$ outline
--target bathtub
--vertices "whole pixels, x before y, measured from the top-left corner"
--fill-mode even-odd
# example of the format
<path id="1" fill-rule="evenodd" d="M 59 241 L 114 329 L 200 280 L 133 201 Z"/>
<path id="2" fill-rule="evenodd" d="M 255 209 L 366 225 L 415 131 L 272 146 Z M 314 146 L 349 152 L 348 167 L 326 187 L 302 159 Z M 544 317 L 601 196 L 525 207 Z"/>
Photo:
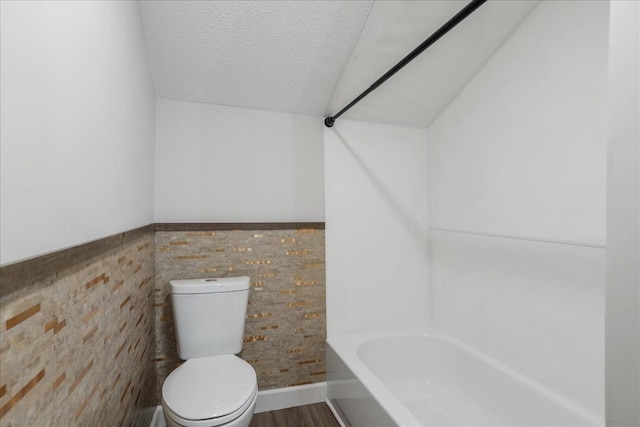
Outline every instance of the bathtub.
<path id="1" fill-rule="evenodd" d="M 327 398 L 333 410 L 345 426 L 363 427 L 388 426 L 604 426 L 604 419 L 522 375 L 474 348 L 436 329 L 425 332 L 391 331 L 329 338 L 327 348 Z"/>

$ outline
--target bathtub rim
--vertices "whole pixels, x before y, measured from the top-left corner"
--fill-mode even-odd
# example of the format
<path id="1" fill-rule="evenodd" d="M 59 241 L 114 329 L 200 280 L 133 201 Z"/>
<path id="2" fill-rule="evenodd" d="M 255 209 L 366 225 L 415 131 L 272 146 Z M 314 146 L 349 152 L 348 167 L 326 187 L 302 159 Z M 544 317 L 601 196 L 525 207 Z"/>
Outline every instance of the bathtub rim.
<path id="1" fill-rule="evenodd" d="M 346 426 L 351 426 L 351 424 L 342 419 L 343 413 L 346 417 L 348 411 L 345 411 L 341 404 L 339 398 L 334 398 L 331 394 L 334 382 L 337 386 L 340 381 L 332 380 L 331 376 L 331 372 L 334 367 L 330 366 L 331 357 L 329 357 L 329 352 L 334 352 L 344 366 L 355 378 L 368 394 L 368 398 L 372 399 L 376 402 L 377 406 L 389 416 L 397 426 L 421 426 L 420 422 L 406 407 L 359 359 L 356 352 L 351 355 L 346 355 L 338 349 L 327 340 L 327 400 L 331 406 L 335 406 L 334 413 L 340 419 L 340 423 Z"/>
<path id="2" fill-rule="evenodd" d="M 362 345 L 380 339 L 404 336 L 411 336 L 423 338 L 432 338 L 446 342 L 478 358 L 483 362 L 503 372 L 519 382 L 546 396 L 555 403 L 565 408 L 594 427 L 602 427 L 606 424 L 604 417 L 586 408 L 548 387 L 523 374 L 471 345 L 435 327 L 431 326 L 424 328 L 397 328 L 368 332 L 350 334 L 327 338 L 327 344 L 342 360 L 362 384 L 372 397 L 389 415 L 399 426 L 423 425 L 411 412 L 362 361 L 358 354 Z"/>

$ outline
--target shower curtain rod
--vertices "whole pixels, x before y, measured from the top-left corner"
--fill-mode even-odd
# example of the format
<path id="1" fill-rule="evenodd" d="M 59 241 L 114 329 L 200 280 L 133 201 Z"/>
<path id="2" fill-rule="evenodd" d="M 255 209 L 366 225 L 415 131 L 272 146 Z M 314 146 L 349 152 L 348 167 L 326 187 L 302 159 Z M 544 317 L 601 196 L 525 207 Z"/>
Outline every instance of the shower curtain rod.
<path id="1" fill-rule="evenodd" d="M 468 4 L 417 47 L 396 64 L 377 80 L 368 88 L 337 113 L 324 119 L 324 123 L 326 127 L 332 127 L 337 119 L 361 100 L 381 85 L 387 80 L 418 56 L 482 5 L 488 0 L 473 0 Z"/>

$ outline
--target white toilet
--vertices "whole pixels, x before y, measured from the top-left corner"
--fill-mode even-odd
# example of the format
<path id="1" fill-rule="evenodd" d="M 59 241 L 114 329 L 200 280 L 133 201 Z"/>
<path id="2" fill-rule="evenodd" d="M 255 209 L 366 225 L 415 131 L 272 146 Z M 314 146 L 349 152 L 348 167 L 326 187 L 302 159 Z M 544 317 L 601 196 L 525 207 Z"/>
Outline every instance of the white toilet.
<path id="1" fill-rule="evenodd" d="M 162 404 L 167 427 L 247 427 L 252 419 L 258 390 L 256 375 L 252 366 L 235 355 L 242 350 L 246 311 L 249 289 L 249 277 L 179 280 L 170 280 L 178 353 L 185 362 L 168 375 L 162 386 Z"/>

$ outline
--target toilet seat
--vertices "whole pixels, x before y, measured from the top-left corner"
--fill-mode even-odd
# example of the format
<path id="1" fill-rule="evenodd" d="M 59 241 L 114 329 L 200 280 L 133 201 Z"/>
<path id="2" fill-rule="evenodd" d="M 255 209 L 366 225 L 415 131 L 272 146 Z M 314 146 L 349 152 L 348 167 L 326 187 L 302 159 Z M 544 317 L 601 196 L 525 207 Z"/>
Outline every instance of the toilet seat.
<path id="1" fill-rule="evenodd" d="M 254 369 L 245 361 L 234 355 L 220 355 L 214 356 L 190 359 L 177 368 L 168 376 L 163 385 L 162 390 L 163 407 L 170 417 L 180 424 L 186 426 L 215 426 L 227 423 L 241 416 L 255 401 L 257 394 L 257 381 Z"/>
<path id="2" fill-rule="evenodd" d="M 247 401 L 241 408 L 234 412 L 225 416 L 215 418 L 200 420 L 193 420 L 185 419 L 179 416 L 172 411 L 171 410 L 163 399 L 163 412 L 166 419 L 172 419 L 174 423 L 184 427 L 212 427 L 226 425 L 237 420 L 250 410 L 251 414 L 248 419 L 250 419 L 253 414 L 253 408 L 257 399 L 257 385 L 252 398 Z"/>

